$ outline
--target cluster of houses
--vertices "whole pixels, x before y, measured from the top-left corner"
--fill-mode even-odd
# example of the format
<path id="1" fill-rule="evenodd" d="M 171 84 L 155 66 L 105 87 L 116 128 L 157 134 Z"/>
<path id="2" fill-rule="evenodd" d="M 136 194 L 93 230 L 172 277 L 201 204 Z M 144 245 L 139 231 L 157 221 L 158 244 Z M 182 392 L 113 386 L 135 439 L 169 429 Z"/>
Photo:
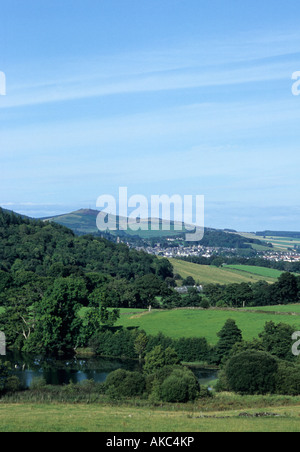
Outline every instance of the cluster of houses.
<path id="1" fill-rule="evenodd" d="M 300 253 L 295 251 L 270 251 L 264 253 L 263 258 L 267 259 L 268 260 L 278 262 L 282 261 L 289 262 L 300 262 Z"/>
<path id="2" fill-rule="evenodd" d="M 178 243 L 180 239 L 167 238 L 166 242 L 177 242 L 177 244 L 173 243 L 166 244 L 158 243 L 154 245 L 149 245 L 140 246 L 127 242 L 127 245 L 138 250 L 142 250 L 150 254 L 167 258 L 177 258 L 194 256 L 208 258 L 214 256 L 216 257 L 220 255 L 231 257 L 230 256 L 237 254 L 237 248 L 206 247 L 201 245 L 192 244 L 187 246 Z M 262 251 L 257 253 L 258 257 L 268 260 L 278 262 L 282 261 L 289 262 L 300 262 L 300 252 L 291 250 L 284 250 L 280 251 L 271 249 L 267 251 Z M 117 243 L 124 242 L 118 237 Z"/>
<path id="3" fill-rule="evenodd" d="M 185 286 L 175 287 L 175 291 L 179 293 L 180 294 L 187 294 L 190 288 L 192 288 L 196 289 L 199 293 L 203 291 L 203 286 L 201 285 L 197 286 Z"/>
<path id="4" fill-rule="evenodd" d="M 206 247 L 199 245 L 165 247 L 159 243 L 154 246 L 135 247 L 136 249 L 145 251 L 150 254 L 167 258 L 176 258 L 194 256 L 208 258 L 212 256 L 224 255 L 231 256 L 236 254 L 237 250 L 233 248 Z M 277 262 L 283 261 L 288 262 L 300 262 L 300 253 L 295 251 L 279 251 L 271 250 L 258 253 L 260 258 Z"/>
<path id="5" fill-rule="evenodd" d="M 222 252 L 234 253 L 235 249 L 214 247 L 206 247 L 199 245 L 183 246 L 165 247 L 158 243 L 154 246 L 137 247 L 138 250 L 143 250 L 148 253 L 153 255 L 160 256 L 167 258 L 173 258 L 193 256 L 209 258 L 213 255 L 218 255 Z"/>

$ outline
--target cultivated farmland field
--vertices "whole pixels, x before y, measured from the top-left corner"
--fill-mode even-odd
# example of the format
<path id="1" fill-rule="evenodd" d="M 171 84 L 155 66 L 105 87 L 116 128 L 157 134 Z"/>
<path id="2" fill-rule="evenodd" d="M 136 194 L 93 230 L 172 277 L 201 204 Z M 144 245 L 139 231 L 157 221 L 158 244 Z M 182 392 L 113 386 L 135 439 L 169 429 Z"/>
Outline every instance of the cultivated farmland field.
<path id="1" fill-rule="evenodd" d="M 280 276 L 281 272 L 272 273 L 273 276 L 268 276 L 260 274 L 258 269 L 258 274 L 242 270 L 225 267 L 221 268 L 212 266 L 200 265 L 177 259 L 169 259 L 174 268 L 174 274 L 178 273 L 184 278 L 191 276 L 201 284 L 219 284 L 223 285 L 232 283 L 255 282 L 263 280 L 272 283 L 276 282 L 276 279 Z M 255 267 L 259 269 L 261 267 Z"/>
<path id="2" fill-rule="evenodd" d="M 261 240 L 262 242 L 271 243 L 272 243 L 273 246 L 275 250 L 285 251 L 296 246 L 300 246 L 300 239 L 291 237 L 266 236 L 265 237 L 256 235 L 251 233 L 240 233 L 238 234 L 246 238 L 257 239 Z M 253 248 L 257 247 L 257 245 L 252 245 Z"/>
<path id="3" fill-rule="evenodd" d="M 283 272 L 275 269 L 263 267 L 246 265 L 228 265 L 224 267 L 223 268 L 227 270 L 231 270 L 236 271 L 240 275 L 242 271 L 244 274 L 248 274 L 261 276 L 264 278 L 268 278 L 275 279 L 280 277 Z"/>

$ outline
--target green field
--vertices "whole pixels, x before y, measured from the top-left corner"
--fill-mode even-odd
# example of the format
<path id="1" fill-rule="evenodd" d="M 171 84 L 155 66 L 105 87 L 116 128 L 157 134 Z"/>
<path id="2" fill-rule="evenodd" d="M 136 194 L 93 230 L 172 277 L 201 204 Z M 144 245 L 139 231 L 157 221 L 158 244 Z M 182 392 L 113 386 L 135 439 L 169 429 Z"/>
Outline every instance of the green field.
<path id="1" fill-rule="evenodd" d="M 242 265 L 228 265 L 224 267 L 223 268 L 227 270 L 232 270 L 236 271 L 240 274 L 242 272 L 247 274 L 256 275 L 260 276 L 266 279 L 267 278 L 275 279 L 280 277 L 283 272 L 275 269 L 263 267 L 256 266 Z"/>
<path id="2" fill-rule="evenodd" d="M 201 284 L 220 284 L 222 285 L 234 283 L 253 282 L 264 280 L 270 283 L 274 283 L 280 274 L 272 273 L 274 276 L 266 276 L 245 271 L 226 267 L 220 268 L 212 266 L 200 265 L 177 259 L 169 259 L 174 268 L 174 274 L 178 273 L 184 278 L 191 276 Z"/>
<path id="3" fill-rule="evenodd" d="M 276 249 L 283 250 L 283 251 L 296 246 L 300 246 L 300 240 L 295 238 L 287 237 L 274 237 L 270 236 L 263 239 L 264 241 L 272 243 L 272 244 Z"/>
<path id="4" fill-rule="evenodd" d="M 266 236 L 265 237 L 256 235 L 251 233 L 240 233 L 238 234 L 246 238 L 254 239 L 258 239 L 264 242 L 268 243 L 272 243 L 273 246 L 275 250 L 285 251 L 290 248 L 294 248 L 296 244 L 296 246 L 300 246 L 300 239 L 296 238 L 288 237 Z M 252 245 L 253 248 L 259 250 L 256 245 Z M 270 247 L 269 250 L 271 250 Z"/>
<path id="5" fill-rule="evenodd" d="M 155 335 L 161 332 L 167 336 L 176 339 L 183 337 L 205 337 L 210 344 L 215 345 L 218 340 L 217 333 L 221 330 L 227 319 L 231 318 L 236 321 L 237 325 L 243 332 L 243 339 L 250 341 L 258 336 L 263 330 L 266 322 L 272 321 L 276 324 L 282 322 L 293 326 L 296 332 L 300 330 L 300 316 L 298 317 L 283 315 L 267 314 L 256 312 L 245 312 L 242 310 L 230 310 L 212 309 L 208 310 L 190 309 L 178 309 L 169 311 L 153 310 L 150 314 L 148 311 L 140 312 L 127 316 L 123 309 L 117 324 L 126 327 L 138 327 L 150 335 Z M 272 307 L 274 312 L 277 307 Z"/>
<path id="6" fill-rule="evenodd" d="M 264 405 L 261 407 L 262 397 L 252 397 L 250 406 L 256 403 L 256 408 L 246 409 L 247 416 L 241 416 L 251 399 L 219 394 L 216 402 L 224 406 L 225 411 L 214 410 L 212 408 L 200 406 L 160 408 L 148 407 L 100 405 L 70 404 L 16 404 L 0 403 L 0 432 L 7 432 L 153 432 L 157 433 L 164 432 L 170 433 L 193 432 L 300 432 L 299 418 L 300 414 L 300 403 L 299 398 L 281 398 L 285 406 L 275 404 L 279 398 L 266 397 L 263 401 Z M 267 413 L 272 413 L 272 416 L 257 417 L 257 413 Z M 236 405 L 241 407 L 233 409 Z"/>
<path id="7" fill-rule="evenodd" d="M 278 305 L 270 306 L 256 307 L 252 307 L 244 308 L 248 310 L 262 311 L 266 312 L 267 311 L 271 311 L 281 313 L 292 313 L 299 314 L 300 316 L 300 304 L 290 304 L 286 305 Z"/>

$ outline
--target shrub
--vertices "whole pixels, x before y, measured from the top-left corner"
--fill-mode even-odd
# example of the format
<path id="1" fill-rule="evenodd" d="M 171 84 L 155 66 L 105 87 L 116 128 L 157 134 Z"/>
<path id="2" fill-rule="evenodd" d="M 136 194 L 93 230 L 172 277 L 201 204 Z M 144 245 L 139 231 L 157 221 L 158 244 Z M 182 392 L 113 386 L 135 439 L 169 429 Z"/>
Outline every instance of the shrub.
<path id="1" fill-rule="evenodd" d="M 106 393 L 112 398 L 119 398 L 141 396 L 145 390 L 146 385 L 145 378 L 141 373 L 137 372 L 133 372 L 127 371 L 123 369 L 118 369 L 118 370 L 111 372 L 108 376 L 105 383 Z"/>
<path id="2" fill-rule="evenodd" d="M 293 396 L 300 395 L 300 366 L 295 364 L 290 363 L 285 361 L 279 361 L 278 366 L 278 371 L 276 377 L 276 393 L 283 395 L 289 395 Z"/>
<path id="3" fill-rule="evenodd" d="M 7 380 L 5 386 L 5 390 L 8 392 L 13 393 L 19 391 L 21 387 L 20 380 L 15 376 L 9 376 Z"/>
<path id="4" fill-rule="evenodd" d="M 146 376 L 146 390 L 148 394 L 152 394 L 153 398 L 157 400 L 161 399 L 160 398 L 159 391 L 161 386 L 165 379 L 169 377 L 176 368 L 178 367 L 181 369 L 182 366 L 168 365 L 157 370 L 151 374 Z"/>
<path id="5" fill-rule="evenodd" d="M 208 309 L 210 308 L 210 304 L 208 300 L 209 299 L 203 298 L 202 299 L 200 303 L 200 307 L 203 309 Z"/>
<path id="6" fill-rule="evenodd" d="M 8 379 L 11 374 L 10 364 L 8 363 L 4 363 L 0 362 L 0 394 L 4 389 Z"/>
<path id="7" fill-rule="evenodd" d="M 164 350 L 160 344 L 150 352 L 146 354 L 145 359 L 144 371 L 146 374 L 150 374 L 166 366 L 175 365 L 179 363 L 178 355 L 173 348 L 169 347 Z"/>
<path id="8" fill-rule="evenodd" d="M 46 380 L 42 377 L 34 377 L 30 384 L 30 389 L 36 391 L 36 390 L 40 390 L 44 389 L 47 385 Z"/>
<path id="9" fill-rule="evenodd" d="M 199 394 L 200 387 L 198 382 L 195 376 L 192 371 L 184 367 L 180 368 L 176 367 L 172 372 L 163 382 L 160 388 L 159 393 L 161 400 L 167 402 L 173 403 L 174 402 L 183 403 L 195 400 Z"/>
<path id="10" fill-rule="evenodd" d="M 225 367 L 225 374 L 230 390 L 244 394 L 259 394 L 274 393 L 276 385 L 276 373 L 278 369 L 277 359 L 265 352 L 251 351 L 246 351 L 232 357 L 227 363 Z"/>

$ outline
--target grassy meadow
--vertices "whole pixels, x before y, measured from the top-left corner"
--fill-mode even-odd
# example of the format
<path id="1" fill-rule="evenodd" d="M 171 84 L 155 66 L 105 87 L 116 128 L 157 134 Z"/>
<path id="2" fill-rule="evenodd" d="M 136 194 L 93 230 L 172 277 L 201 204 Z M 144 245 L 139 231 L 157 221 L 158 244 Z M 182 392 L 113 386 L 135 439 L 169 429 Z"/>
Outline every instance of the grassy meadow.
<path id="1" fill-rule="evenodd" d="M 282 322 L 293 326 L 296 331 L 300 330 L 300 317 L 287 315 L 281 314 L 268 314 L 257 312 L 246 312 L 242 310 L 235 310 L 213 309 L 206 310 L 192 309 L 178 309 L 167 311 L 158 310 L 146 311 L 131 312 L 129 316 L 124 308 L 117 324 L 126 327 L 137 327 L 144 330 L 148 335 L 155 335 L 161 332 L 165 335 L 174 339 L 185 337 L 205 337 L 209 343 L 213 345 L 217 343 L 218 339 L 217 334 L 225 324 L 226 320 L 230 318 L 236 321 L 237 326 L 242 330 L 244 339 L 249 341 L 257 337 L 263 330 L 266 322 L 272 321 L 276 324 Z M 273 307 L 269 310 L 277 311 L 277 307 Z"/>
<path id="2" fill-rule="evenodd" d="M 300 304 L 290 304 L 286 305 L 279 305 L 271 306 L 255 307 L 241 308 L 241 309 L 257 311 L 262 311 L 266 312 L 270 311 L 283 314 L 299 314 L 300 316 Z"/>
<path id="3" fill-rule="evenodd" d="M 120 404 L 116 405 L 108 404 L 50 404 L 28 403 L 22 404 L 0 403 L 0 432 L 144 432 L 167 433 L 195 432 L 300 432 L 300 397 L 252 396 L 243 397 L 231 394 L 222 393 L 217 395 L 210 401 L 197 402 L 193 405 L 178 405 L 157 407 Z"/>

